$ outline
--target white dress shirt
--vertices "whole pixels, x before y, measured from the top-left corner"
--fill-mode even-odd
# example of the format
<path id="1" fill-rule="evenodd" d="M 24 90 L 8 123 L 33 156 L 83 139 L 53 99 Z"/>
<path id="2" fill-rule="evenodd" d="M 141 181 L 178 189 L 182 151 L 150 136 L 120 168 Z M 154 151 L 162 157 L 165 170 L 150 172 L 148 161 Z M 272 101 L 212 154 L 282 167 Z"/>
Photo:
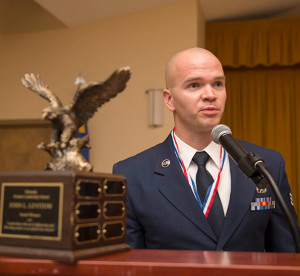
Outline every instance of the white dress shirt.
<path id="1" fill-rule="evenodd" d="M 231 179 L 229 162 L 229 158 L 227 152 L 223 168 L 220 176 L 220 180 L 219 184 L 218 189 L 219 196 L 223 207 L 224 213 L 226 215 L 229 203 L 231 190 Z M 175 132 L 175 137 L 177 142 L 179 154 L 181 158 L 183 163 L 191 177 L 196 184 L 196 175 L 198 168 L 196 164 L 192 160 L 193 156 L 198 151 L 179 139 Z M 207 152 L 210 157 L 206 165 L 206 168 L 210 173 L 215 181 L 216 180 L 219 172 L 222 160 L 220 160 L 220 145 L 212 141 L 203 151 Z M 190 184 L 191 188 L 194 193 L 191 183 Z"/>

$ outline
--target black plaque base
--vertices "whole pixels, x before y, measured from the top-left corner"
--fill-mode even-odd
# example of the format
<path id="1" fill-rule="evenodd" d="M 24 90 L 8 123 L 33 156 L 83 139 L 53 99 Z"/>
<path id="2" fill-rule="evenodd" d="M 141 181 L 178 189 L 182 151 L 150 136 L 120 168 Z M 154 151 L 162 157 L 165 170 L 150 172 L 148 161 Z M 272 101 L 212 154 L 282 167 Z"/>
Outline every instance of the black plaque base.
<path id="1" fill-rule="evenodd" d="M 0 254 L 13 256 L 35 258 L 44 258 L 64 262 L 73 263 L 79 259 L 128 250 L 131 248 L 125 243 L 126 223 L 126 181 L 124 177 L 119 175 L 79 172 L 75 171 L 62 172 L 42 171 L 36 171 L 20 172 L 0 172 Z"/>

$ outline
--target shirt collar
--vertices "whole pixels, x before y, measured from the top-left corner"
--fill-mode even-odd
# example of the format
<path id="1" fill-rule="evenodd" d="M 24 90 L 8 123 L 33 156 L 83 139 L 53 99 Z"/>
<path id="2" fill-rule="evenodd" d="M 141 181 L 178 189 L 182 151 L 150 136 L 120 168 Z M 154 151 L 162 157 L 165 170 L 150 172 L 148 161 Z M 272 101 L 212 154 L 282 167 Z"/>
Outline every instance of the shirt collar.
<path id="1" fill-rule="evenodd" d="M 188 168 L 191 162 L 193 157 L 198 150 L 190 146 L 184 142 L 174 133 L 175 135 L 176 141 L 178 146 L 179 154 L 182 160 L 186 167 L 187 168 Z M 207 147 L 202 150 L 203 151 L 207 152 L 212 160 L 214 162 L 218 169 L 220 169 L 220 145 L 212 141 Z"/>

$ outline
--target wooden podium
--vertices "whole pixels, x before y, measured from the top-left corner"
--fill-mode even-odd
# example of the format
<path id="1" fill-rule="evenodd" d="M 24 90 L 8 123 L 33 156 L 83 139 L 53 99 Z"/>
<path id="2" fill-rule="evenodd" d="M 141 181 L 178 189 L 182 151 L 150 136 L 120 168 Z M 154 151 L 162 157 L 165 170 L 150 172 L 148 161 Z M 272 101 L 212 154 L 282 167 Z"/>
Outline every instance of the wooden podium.
<path id="1" fill-rule="evenodd" d="M 158 250 L 132 250 L 124 252 L 79 261 L 75 264 L 66 264 L 48 260 L 40 259 L 28 259 L 0 256 L 0 275 L 75 275 L 111 275 L 151 276 L 150 275 L 161 276 L 174 276 L 207 275 L 211 276 L 220 275 L 241 276 L 255 275 L 280 276 L 282 275 L 287 276 L 300 275 L 300 254 L 280 253 L 231 252 L 200 251 Z"/>

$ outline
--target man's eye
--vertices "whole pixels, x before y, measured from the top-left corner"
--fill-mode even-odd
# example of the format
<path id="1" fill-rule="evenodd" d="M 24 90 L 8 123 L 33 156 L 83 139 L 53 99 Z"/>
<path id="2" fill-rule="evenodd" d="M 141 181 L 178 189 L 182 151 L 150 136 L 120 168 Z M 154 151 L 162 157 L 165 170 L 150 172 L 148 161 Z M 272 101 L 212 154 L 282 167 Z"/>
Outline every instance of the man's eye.
<path id="1" fill-rule="evenodd" d="M 199 87 L 199 84 L 197 83 L 191 83 L 189 86 L 189 88 L 195 88 Z"/>
<path id="2" fill-rule="evenodd" d="M 217 87 L 222 87 L 223 86 L 223 82 L 219 81 L 217 83 L 216 81 L 214 85 Z"/>

